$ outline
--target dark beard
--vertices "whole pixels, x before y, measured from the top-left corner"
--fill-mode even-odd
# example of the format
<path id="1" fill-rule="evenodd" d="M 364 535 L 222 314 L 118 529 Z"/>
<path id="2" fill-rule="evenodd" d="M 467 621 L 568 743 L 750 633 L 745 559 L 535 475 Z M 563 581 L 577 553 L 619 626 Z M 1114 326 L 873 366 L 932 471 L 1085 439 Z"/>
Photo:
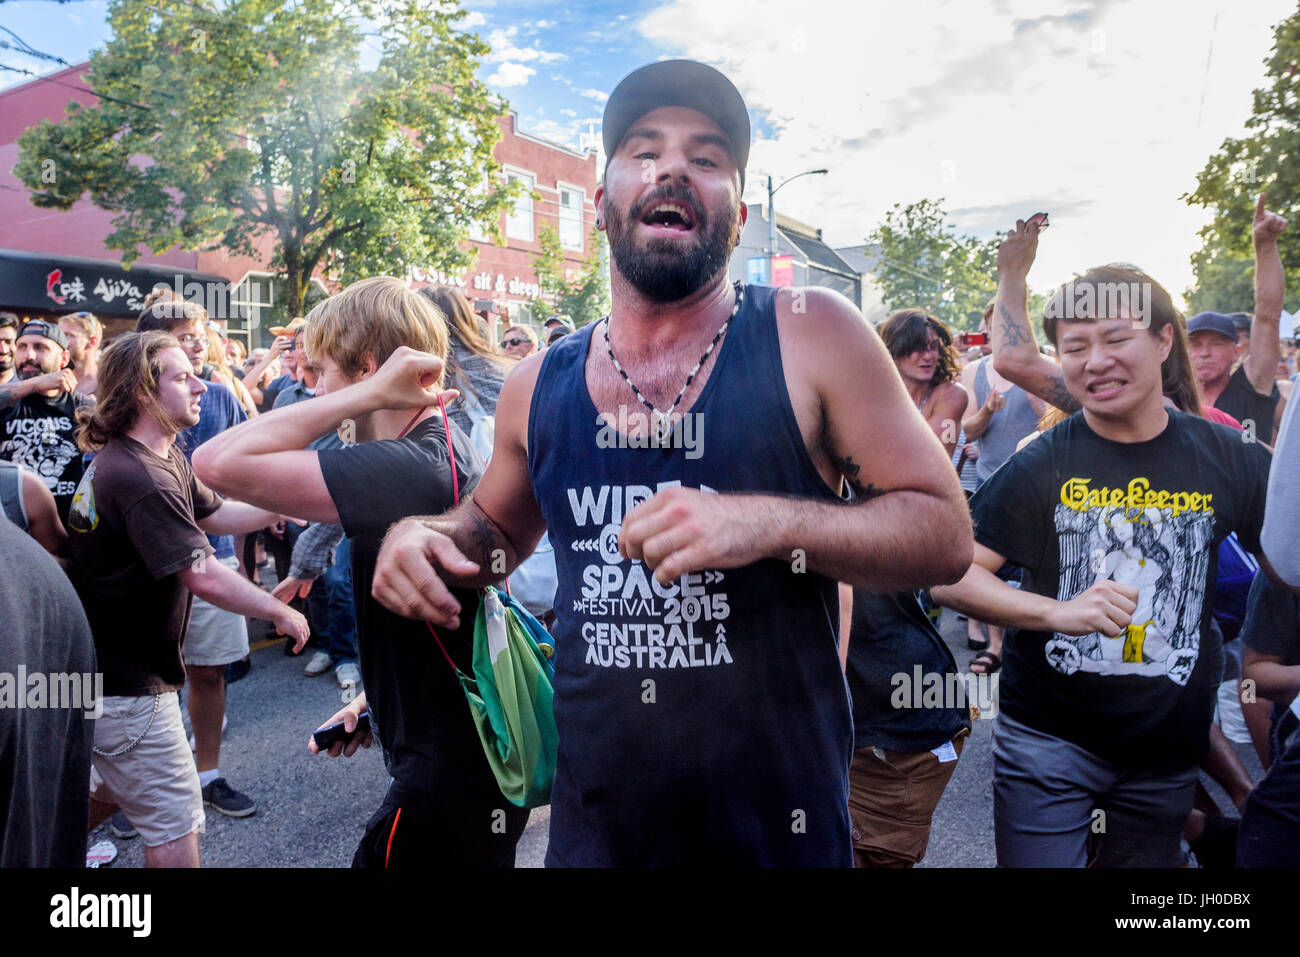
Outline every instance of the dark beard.
<path id="1" fill-rule="evenodd" d="M 738 210 L 733 208 L 729 216 L 713 221 L 688 192 L 670 186 L 654 192 L 649 198 L 631 208 L 627 221 L 610 203 L 604 210 L 612 258 L 619 271 L 640 294 L 652 302 L 669 303 L 683 299 L 700 289 L 720 271 L 726 267 L 738 234 Z M 692 210 L 698 241 L 687 248 L 677 241 L 654 239 L 643 248 L 637 245 L 630 232 L 629 224 L 638 222 L 646 209 L 655 204 L 668 201 L 682 203 Z"/>
<path id="2" fill-rule="evenodd" d="M 25 380 L 47 374 L 45 370 L 39 366 L 32 368 L 24 366 L 18 370 L 16 375 L 19 380 Z"/>

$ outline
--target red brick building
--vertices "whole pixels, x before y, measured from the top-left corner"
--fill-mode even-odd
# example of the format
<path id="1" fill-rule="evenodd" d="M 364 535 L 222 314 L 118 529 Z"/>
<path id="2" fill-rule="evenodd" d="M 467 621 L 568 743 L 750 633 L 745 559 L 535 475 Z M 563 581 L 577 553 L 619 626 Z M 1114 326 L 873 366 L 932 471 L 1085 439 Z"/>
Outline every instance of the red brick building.
<path id="1" fill-rule="evenodd" d="M 145 249 L 130 270 L 122 269 L 120 252 L 104 247 L 113 215 L 83 199 L 66 213 L 32 206 L 28 192 L 11 172 L 18 159 L 17 140 L 24 130 L 44 119 L 62 121 L 69 99 L 91 106 L 96 98 L 84 82 L 85 64 L 0 91 L 0 308 L 31 316 L 54 316 L 84 308 L 105 320 L 111 333 L 130 327 L 145 294 L 158 282 L 224 284 L 229 302 L 256 316 L 269 304 L 271 275 L 267 268 L 272 247 L 269 236 L 258 244 L 258 257 L 233 256 L 223 250 L 199 251 L 170 250 L 157 256 Z M 500 222 L 504 247 L 480 240 L 468 243 L 477 253 L 474 265 L 458 276 L 416 270 L 410 278 L 414 287 L 434 282 L 456 286 L 469 297 L 498 300 L 516 317 L 522 304 L 540 299 L 532 259 L 539 250 L 538 229 L 546 222 L 558 229 L 569 268 L 578 270 L 589 251 L 589 238 L 595 216 L 593 201 L 599 171 L 594 150 L 576 151 L 518 130 L 518 116 L 512 111 L 499 119 L 503 136 L 493 152 L 507 178 L 522 180 L 531 190 Z M 230 332 L 248 339 L 248 324 L 263 327 L 253 338 L 264 338 L 264 323 L 232 319 Z M 330 282 L 320 275 L 312 280 L 329 290 Z"/>

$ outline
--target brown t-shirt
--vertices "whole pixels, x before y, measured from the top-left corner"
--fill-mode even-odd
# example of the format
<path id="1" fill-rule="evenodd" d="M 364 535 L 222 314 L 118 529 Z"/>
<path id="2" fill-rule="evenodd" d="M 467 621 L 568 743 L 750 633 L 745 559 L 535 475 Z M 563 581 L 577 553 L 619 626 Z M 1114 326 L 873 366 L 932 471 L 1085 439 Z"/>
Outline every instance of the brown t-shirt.
<path id="1" fill-rule="evenodd" d="M 214 551 L 196 522 L 218 510 L 222 500 L 198 480 L 183 453 L 173 445 L 164 459 L 129 437 L 111 440 L 88 466 L 74 497 L 68 522 L 70 575 L 89 618 L 104 682 L 104 695 L 135 696 L 179 690 L 186 678 L 179 648 L 188 626 L 192 597 L 177 573 Z"/>

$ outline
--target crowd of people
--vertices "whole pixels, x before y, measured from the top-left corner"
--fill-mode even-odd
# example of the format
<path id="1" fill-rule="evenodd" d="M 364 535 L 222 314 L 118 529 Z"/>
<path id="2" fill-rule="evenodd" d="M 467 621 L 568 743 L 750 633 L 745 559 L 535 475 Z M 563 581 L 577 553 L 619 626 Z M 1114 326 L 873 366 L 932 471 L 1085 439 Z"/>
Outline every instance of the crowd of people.
<path id="1" fill-rule="evenodd" d="M 838 293 L 732 283 L 727 265 L 748 212 L 741 200 L 752 132 L 740 92 L 712 67 L 678 59 L 631 72 L 607 99 L 603 128 L 607 165 L 595 202 L 611 251 L 611 314 L 577 330 L 566 316 L 500 329 L 457 290 L 374 276 L 337 291 L 249 354 L 197 305 L 160 290 L 150 296 L 135 328 L 106 344 L 94 315 L 0 323 L 0 570 L 26 597 L 0 647 L 30 673 L 102 673 L 102 715 L 3 709 L 6 801 L 0 864 L 77 865 L 97 824 L 142 837 L 148 866 L 197 866 L 204 806 L 237 818 L 257 810 L 219 771 L 227 685 L 249 668 L 249 619 L 271 623 L 313 676 L 332 672 L 348 702 L 320 726 L 343 725 L 333 758 L 379 742 L 390 778 L 353 857 L 354 866 L 511 866 L 530 811 L 505 804 L 459 685 L 471 662 L 479 587 L 503 581 L 552 632 L 557 746 L 547 865 L 912 866 L 925 856 L 934 811 L 971 737 L 968 695 L 899 693 L 900 683 L 969 688 L 934 622 L 942 607 L 966 617 L 972 673 L 997 689 L 992 780 L 997 861 L 1010 866 L 1202 866 L 1300 865 L 1300 547 L 1300 427 L 1289 402 L 1297 352 L 1278 332 L 1285 284 L 1276 241 L 1288 225 L 1261 200 L 1254 217 L 1255 312 L 1182 316 L 1156 279 L 1124 263 L 1089 269 L 1048 299 L 1039 340 L 1029 316 L 1027 280 L 1048 216 L 1020 219 L 999 245 L 997 287 L 977 334 L 956 334 L 923 307 L 899 309 L 875 329 Z M 1254 782 L 1232 743 L 1252 743 L 1267 774 Z M 1202 769 L 1224 788 L 1237 813 L 1218 808 L 1200 783 Z M 185 685 L 191 742 L 177 694 Z"/>

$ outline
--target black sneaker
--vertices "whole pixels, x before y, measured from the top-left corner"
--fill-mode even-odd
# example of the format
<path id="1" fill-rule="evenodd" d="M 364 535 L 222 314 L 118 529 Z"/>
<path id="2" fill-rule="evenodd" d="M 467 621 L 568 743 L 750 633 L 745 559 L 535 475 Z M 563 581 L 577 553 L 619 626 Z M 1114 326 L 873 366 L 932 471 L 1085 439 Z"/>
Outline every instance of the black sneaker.
<path id="1" fill-rule="evenodd" d="M 132 825 L 123 812 L 119 810 L 112 815 L 110 822 L 110 829 L 114 835 L 120 839 L 131 839 L 138 836 L 138 830 Z"/>
<path id="2" fill-rule="evenodd" d="M 256 813 L 256 805 L 251 799 L 229 786 L 224 778 L 216 778 L 202 789 L 203 804 L 211 806 L 221 814 L 232 817 L 246 817 Z"/>

